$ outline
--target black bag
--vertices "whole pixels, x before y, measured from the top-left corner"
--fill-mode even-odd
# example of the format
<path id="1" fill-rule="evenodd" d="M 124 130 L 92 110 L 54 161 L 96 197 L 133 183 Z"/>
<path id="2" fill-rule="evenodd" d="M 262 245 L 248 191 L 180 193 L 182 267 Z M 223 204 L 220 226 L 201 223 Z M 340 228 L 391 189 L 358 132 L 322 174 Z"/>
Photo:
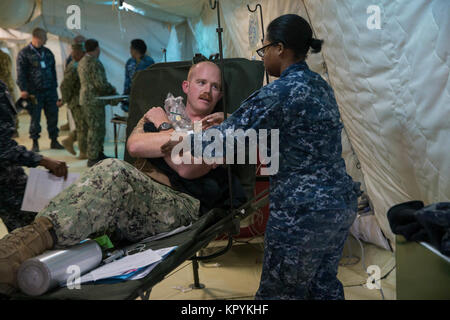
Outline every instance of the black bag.
<path id="1" fill-rule="evenodd" d="M 422 201 L 410 201 L 393 206 L 388 212 L 387 215 L 393 233 L 402 235 L 409 241 L 422 241 L 427 242 L 434 246 L 443 254 L 450 256 L 450 202 L 442 202 L 433 204 L 425 207 Z"/>

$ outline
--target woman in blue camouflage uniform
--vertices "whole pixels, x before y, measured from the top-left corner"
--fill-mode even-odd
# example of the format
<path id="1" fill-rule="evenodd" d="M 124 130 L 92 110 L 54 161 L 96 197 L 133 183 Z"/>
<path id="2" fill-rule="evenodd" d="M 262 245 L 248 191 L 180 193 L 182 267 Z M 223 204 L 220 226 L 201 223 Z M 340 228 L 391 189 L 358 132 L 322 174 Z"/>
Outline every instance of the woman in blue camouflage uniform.
<path id="1" fill-rule="evenodd" d="M 264 45 L 257 53 L 263 58 L 265 67 L 270 75 L 279 78 L 253 94 L 227 120 L 212 128 L 219 129 L 225 137 L 227 129 L 269 129 L 279 129 L 279 172 L 270 177 L 270 216 L 266 228 L 264 258 L 260 286 L 255 299 L 344 299 L 343 286 L 337 278 L 338 265 L 349 229 L 356 216 L 359 187 L 346 172 L 345 163 L 341 156 L 341 128 L 340 115 L 332 89 L 320 75 L 310 70 L 305 62 L 306 55 L 311 47 L 313 54 L 321 50 L 322 41 L 312 38 L 312 31 L 308 23 L 298 15 L 288 14 L 279 17 L 269 24 Z M 217 121 L 217 115 L 212 115 L 202 120 Z M 207 130 L 203 133 L 204 149 L 210 140 L 205 138 Z"/>

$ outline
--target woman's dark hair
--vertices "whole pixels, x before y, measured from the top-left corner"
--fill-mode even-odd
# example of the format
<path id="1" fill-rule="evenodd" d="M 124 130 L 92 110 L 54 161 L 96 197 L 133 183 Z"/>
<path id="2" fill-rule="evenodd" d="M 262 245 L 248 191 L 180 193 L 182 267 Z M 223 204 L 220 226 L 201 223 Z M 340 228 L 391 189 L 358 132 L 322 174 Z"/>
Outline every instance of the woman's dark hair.
<path id="1" fill-rule="evenodd" d="M 139 53 L 143 55 L 146 53 L 147 49 L 147 47 L 144 41 L 140 39 L 135 39 L 131 41 L 131 47 L 139 52 Z"/>
<path id="2" fill-rule="evenodd" d="M 84 42 L 84 47 L 86 51 L 87 52 L 91 52 L 95 50 L 99 45 L 97 40 L 93 39 L 89 39 Z"/>
<path id="3" fill-rule="evenodd" d="M 323 40 L 314 39 L 312 36 L 312 30 L 308 22 L 301 17 L 295 14 L 286 14 L 275 19 L 267 26 L 267 37 L 270 42 L 281 42 L 285 47 L 293 50 L 297 57 L 302 57 L 306 58 L 307 53 L 310 47 L 312 49 L 312 53 L 316 53 L 320 52 L 322 46 Z"/>

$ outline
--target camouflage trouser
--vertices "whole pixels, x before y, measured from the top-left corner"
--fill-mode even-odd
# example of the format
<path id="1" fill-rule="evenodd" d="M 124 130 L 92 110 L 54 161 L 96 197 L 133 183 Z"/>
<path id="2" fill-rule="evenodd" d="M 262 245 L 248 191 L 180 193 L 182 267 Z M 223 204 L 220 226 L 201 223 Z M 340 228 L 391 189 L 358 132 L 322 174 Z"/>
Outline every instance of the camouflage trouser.
<path id="1" fill-rule="evenodd" d="M 259 299 L 273 299 L 282 300 L 293 299 L 297 300 L 306 299 L 324 299 L 329 300 L 344 299 L 344 293 L 342 284 L 337 278 L 338 264 L 341 258 L 344 244 L 347 237 L 348 231 L 356 216 L 356 201 L 353 207 L 342 210 L 331 210 L 309 211 L 305 208 L 288 209 L 278 212 L 272 212 L 267 225 L 265 235 L 263 267 L 259 289 L 254 298 Z M 284 215 L 290 215 L 295 222 L 288 227 L 278 218 Z"/>
<path id="2" fill-rule="evenodd" d="M 199 211 L 199 201 L 191 196 L 176 191 L 155 181 L 131 165 L 123 161 L 115 159 L 106 159 L 86 171 L 76 182 L 53 199 L 50 203 L 38 216 L 46 216 L 52 221 L 57 239 L 57 247 L 73 245 L 86 238 L 117 232 L 127 240 L 135 242 L 146 237 L 172 230 L 183 225 L 187 225 L 198 219 Z"/>
<path id="3" fill-rule="evenodd" d="M 93 160 L 97 159 L 103 151 L 104 140 L 106 132 L 105 123 L 105 109 L 104 105 L 93 103 L 91 104 L 87 104 L 82 106 L 82 111 L 86 118 L 88 127 L 87 130 L 87 153 L 88 159 Z"/>
<path id="4" fill-rule="evenodd" d="M 75 124 L 76 128 L 76 135 L 80 152 L 85 153 L 87 153 L 87 149 L 88 141 L 87 143 L 88 131 L 88 127 L 87 118 L 86 118 L 82 108 L 80 105 L 76 106 L 70 107 L 71 112 L 74 119 Z"/>

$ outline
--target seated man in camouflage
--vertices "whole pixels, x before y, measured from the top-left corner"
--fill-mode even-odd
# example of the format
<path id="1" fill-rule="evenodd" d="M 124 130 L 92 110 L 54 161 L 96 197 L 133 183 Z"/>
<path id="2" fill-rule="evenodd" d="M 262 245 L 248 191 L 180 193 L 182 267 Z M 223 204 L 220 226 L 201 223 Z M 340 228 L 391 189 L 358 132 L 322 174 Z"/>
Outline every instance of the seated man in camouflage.
<path id="1" fill-rule="evenodd" d="M 195 221 L 199 218 L 200 201 L 191 195 L 176 190 L 160 177 L 165 176 L 156 170 L 151 170 L 148 175 L 125 162 L 114 159 L 106 159 L 94 166 L 83 174 L 79 180 L 52 200 L 31 225 L 19 229 L 0 240 L 0 289 L 16 287 L 16 276 L 18 268 L 23 261 L 53 247 L 69 246 L 94 235 L 119 233 L 121 237 L 131 241 L 137 241 L 149 236 L 168 231 Z M 170 138 L 173 129 L 164 130 L 163 122 L 168 122 L 167 116 L 162 108 L 152 108 L 142 118 L 127 141 L 127 147 L 131 156 L 138 158 L 160 158 L 182 178 L 192 179 L 215 173 L 213 167 L 205 164 L 175 165 L 169 156 L 164 157 L 160 149 Z M 192 66 L 187 80 L 182 83 L 183 90 L 187 95 L 186 112 L 192 121 L 202 120 L 211 113 L 222 95 L 220 70 L 213 62 L 203 62 Z M 152 122 L 159 132 L 144 132 L 143 125 L 147 122 Z"/>

